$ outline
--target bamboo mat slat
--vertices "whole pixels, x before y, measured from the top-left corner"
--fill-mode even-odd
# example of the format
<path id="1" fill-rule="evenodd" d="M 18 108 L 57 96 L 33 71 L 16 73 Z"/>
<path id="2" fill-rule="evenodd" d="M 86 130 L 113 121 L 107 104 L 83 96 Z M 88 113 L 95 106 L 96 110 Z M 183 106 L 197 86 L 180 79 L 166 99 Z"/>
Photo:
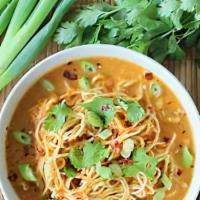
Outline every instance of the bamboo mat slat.
<path id="1" fill-rule="evenodd" d="M 166 68 L 170 71 L 178 78 L 188 91 L 192 97 L 199 111 L 200 111 L 200 69 L 196 64 L 194 60 L 195 56 L 195 52 L 191 51 L 187 52 L 187 56 L 184 60 L 180 61 L 166 61 L 165 64 Z M 33 66 L 40 61 L 46 57 L 58 51 L 59 51 L 59 49 L 56 44 L 50 42 L 48 46 L 46 48 L 35 61 L 33 64 Z M 15 80 L 4 90 L 0 93 L 0 110 L 6 98 L 13 87 L 17 81 L 18 80 Z M 79 0 L 76 5 L 75 7 L 80 7 L 80 5 L 85 4 L 97 2 L 99 1 L 91 0 Z M 113 0 L 108 0 L 105 2 L 113 3 Z M 0 200 L 4 200 L 2 195 L 0 193 Z M 200 197 L 197 199 L 200 200 Z M 101 0 L 99 0 L 100 3 Z"/>

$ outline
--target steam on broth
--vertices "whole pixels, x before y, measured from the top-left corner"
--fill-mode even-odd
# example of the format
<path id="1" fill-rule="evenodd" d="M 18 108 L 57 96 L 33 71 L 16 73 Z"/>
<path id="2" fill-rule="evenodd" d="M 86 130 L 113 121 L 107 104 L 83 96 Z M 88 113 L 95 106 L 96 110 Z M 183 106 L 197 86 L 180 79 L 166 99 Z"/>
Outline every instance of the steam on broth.
<path id="1" fill-rule="evenodd" d="M 193 170 L 194 154 L 192 132 L 186 115 L 179 101 L 166 85 L 152 73 L 132 63 L 114 58 L 102 57 L 96 57 L 72 61 L 63 64 L 47 74 L 35 83 L 25 95 L 19 103 L 8 128 L 6 153 L 7 153 L 8 177 L 20 199 L 25 200 L 55 199 L 59 200 L 70 199 L 89 199 L 93 200 L 97 199 L 114 200 L 154 199 L 181 200 L 185 196 L 191 181 Z"/>

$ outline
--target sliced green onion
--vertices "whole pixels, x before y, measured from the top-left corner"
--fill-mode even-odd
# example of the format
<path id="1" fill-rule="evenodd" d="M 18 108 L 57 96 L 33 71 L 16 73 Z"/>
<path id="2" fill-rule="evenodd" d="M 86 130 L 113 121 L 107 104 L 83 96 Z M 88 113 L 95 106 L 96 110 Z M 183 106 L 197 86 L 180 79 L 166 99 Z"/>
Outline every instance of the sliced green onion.
<path id="1" fill-rule="evenodd" d="M 42 79 L 42 85 L 45 90 L 49 92 L 54 91 L 55 90 L 55 86 L 48 80 L 44 79 L 43 81 Z"/>
<path id="2" fill-rule="evenodd" d="M 156 97 L 159 97 L 161 95 L 162 91 L 161 86 L 157 83 L 155 82 L 151 84 L 150 89 L 152 95 Z"/>
<path id="3" fill-rule="evenodd" d="M 164 173 L 163 174 L 161 180 L 167 190 L 170 190 L 172 186 L 172 183 L 168 176 Z"/>
<path id="4" fill-rule="evenodd" d="M 129 158 L 134 148 L 134 144 L 133 140 L 129 138 L 130 139 L 125 140 L 123 143 L 123 147 L 121 152 L 121 156 L 124 158 Z"/>
<path id="5" fill-rule="evenodd" d="M 28 134 L 24 132 L 20 131 L 15 131 L 13 134 L 14 137 L 16 141 L 22 144 L 29 145 L 32 143 L 32 137 Z"/>
<path id="6" fill-rule="evenodd" d="M 114 100 L 114 104 L 119 106 L 123 108 L 126 112 L 128 108 L 128 103 L 122 99 L 118 98 Z"/>
<path id="7" fill-rule="evenodd" d="M 111 130 L 107 129 L 104 130 L 97 135 L 102 139 L 105 140 L 111 136 L 112 134 Z"/>
<path id="8" fill-rule="evenodd" d="M 31 164 L 19 164 L 18 167 L 20 174 L 23 179 L 27 181 L 36 182 L 37 180 L 36 176 L 34 175 L 33 170 L 30 165 Z"/>
<path id="9" fill-rule="evenodd" d="M 90 83 L 89 79 L 86 77 L 81 77 L 83 78 L 79 79 L 79 86 L 81 90 L 86 91 L 89 89 L 90 89 L 91 86 Z"/>
<path id="10" fill-rule="evenodd" d="M 120 177 L 123 175 L 120 165 L 116 163 L 112 163 L 114 164 L 110 164 L 109 167 L 109 169 L 110 167 L 112 172 L 115 176 Z"/>
<path id="11" fill-rule="evenodd" d="M 4 7 L 12 0 L 1 0 L 0 3 L 0 10 L 3 9 L 4 9 Z"/>
<path id="12" fill-rule="evenodd" d="M 185 145 L 182 150 L 182 162 L 184 167 L 188 168 L 192 166 L 193 162 L 193 160 L 194 160 L 192 155 L 189 150 L 187 146 Z"/>
<path id="13" fill-rule="evenodd" d="M 76 176 L 76 172 L 74 168 L 70 167 L 64 167 L 64 171 L 66 176 L 69 177 L 75 177 Z"/>
<path id="14" fill-rule="evenodd" d="M 157 190 L 156 191 L 154 195 L 153 200 L 163 200 L 165 195 L 165 188 L 161 188 Z"/>
<path id="15" fill-rule="evenodd" d="M 86 61 L 82 61 L 81 60 L 80 65 L 83 70 L 83 71 L 88 73 L 89 72 L 96 72 L 96 67 L 93 63 Z"/>
<path id="16" fill-rule="evenodd" d="M 86 113 L 86 122 L 94 127 L 101 128 L 105 125 L 104 124 L 102 120 L 99 116 L 99 114 L 98 116 L 95 112 L 89 111 L 87 112 Z"/>

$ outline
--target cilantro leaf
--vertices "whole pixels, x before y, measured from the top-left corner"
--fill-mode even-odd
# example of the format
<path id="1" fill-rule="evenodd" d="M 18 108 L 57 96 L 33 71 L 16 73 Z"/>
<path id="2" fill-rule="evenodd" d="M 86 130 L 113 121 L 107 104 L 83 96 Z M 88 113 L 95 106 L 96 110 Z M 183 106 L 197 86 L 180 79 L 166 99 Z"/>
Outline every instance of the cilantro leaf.
<path id="1" fill-rule="evenodd" d="M 109 150 L 105 148 L 106 147 L 99 143 L 93 143 L 89 142 L 85 144 L 83 150 L 83 163 L 84 167 L 89 167 L 96 164 L 96 163 L 100 162 L 109 156 Z"/>
<path id="2" fill-rule="evenodd" d="M 65 122 L 71 111 L 71 110 L 66 104 L 62 103 L 61 103 L 54 106 L 50 109 L 48 113 L 48 117 L 45 119 L 44 124 L 44 128 L 47 130 L 57 133 L 63 126 Z"/>
<path id="3" fill-rule="evenodd" d="M 74 168 L 70 167 L 64 167 L 64 172 L 67 177 L 75 177 L 76 176 L 76 172 Z"/>
<path id="4" fill-rule="evenodd" d="M 73 41 L 73 40 L 78 34 L 78 32 L 79 28 L 77 24 L 73 22 L 64 22 L 66 23 L 62 23 L 60 28 L 58 28 L 57 33 L 55 36 L 54 40 L 59 44 L 67 44 Z"/>
<path id="5" fill-rule="evenodd" d="M 158 158 L 152 157 L 146 154 L 146 152 L 144 148 L 137 148 L 133 153 L 132 158 L 134 162 L 135 163 L 125 166 L 122 167 L 122 168 L 124 175 L 128 177 L 132 176 L 136 176 L 139 172 L 143 172 L 145 175 L 151 179 L 153 179 L 154 175 L 156 172 L 156 167 L 159 162 Z"/>
<path id="6" fill-rule="evenodd" d="M 112 172 L 111 168 L 103 166 L 102 167 L 100 163 L 99 162 L 96 166 L 96 170 L 97 172 L 102 178 L 107 179 L 111 179 L 112 177 Z"/>
<path id="7" fill-rule="evenodd" d="M 109 150 L 105 148 L 106 147 L 99 143 L 94 143 L 88 142 L 84 145 L 83 150 L 77 148 L 73 148 L 70 152 L 69 155 L 69 159 L 71 163 L 74 167 L 78 169 L 88 167 L 90 167 L 97 164 L 99 162 L 100 162 L 109 156 Z"/>
<path id="8" fill-rule="evenodd" d="M 197 0 L 188 0 L 190 1 L 186 0 L 181 0 L 181 9 L 185 11 L 191 12 L 194 11 L 196 3 L 197 3 Z"/>
<path id="9" fill-rule="evenodd" d="M 145 116 L 145 112 L 141 105 L 137 102 L 136 101 L 134 102 L 128 103 L 127 116 L 128 121 L 133 122 L 135 123 L 139 121 Z"/>
<path id="10" fill-rule="evenodd" d="M 78 169 L 83 167 L 83 154 L 81 150 L 77 148 L 73 148 L 70 152 L 69 155 L 69 159 L 71 163 L 74 167 Z"/>
<path id="11" fill-rule="evenodd" d="M 106 127 L 113 119 L 115 114 L 113 103 L 113 100 L 111 98 L 97 97 L 92 101 L 87 103 L 82 104 L 83 107 L 89 111 L 91 111 L 95 113 L 100 116 L 103 120 Z"/>

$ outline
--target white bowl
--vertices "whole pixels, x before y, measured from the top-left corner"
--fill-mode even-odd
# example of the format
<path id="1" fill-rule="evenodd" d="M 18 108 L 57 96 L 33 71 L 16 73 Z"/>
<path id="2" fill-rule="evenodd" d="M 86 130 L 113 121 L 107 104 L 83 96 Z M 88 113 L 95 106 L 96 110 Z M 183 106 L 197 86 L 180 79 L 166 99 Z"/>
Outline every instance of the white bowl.
<path id="1" fill-rule="evenodd" d="M 0 137 L 0 182 L 1 190 L 6 200 L 15 200 L 19 199 L 15 193 L 10 183 L 7 178 L 7 171 L 5 155 L 5 150 L 6 128 L 9 124 L 16 107 L 18 103 L 23 96 L 27 91 L 38 79 L 49 71 L 55 68 L 59 64 L 66 62 L 67 60 L 71 60 L 84 57 L 105 56 L 121 58 L 131 62 L 135 63 L 152 72 L 158 76 L 174 93 L 178 98 L 185 110 L 188 116 L 191 126 L 194 139 L 196 157 L 194 167 L 194 172 L 191 184 L 186 196 L 184 200 L 195 200 L 197 196 L 200 189 L 200 125 L 199 114 L 192 99 L 188 93 L 185 89 L 175 77 L 166 69 L 155 61 L 148 57 L 136 52 L 124 48 L 111 45 L 86 45 L 65 50 L 55 54 L 47 58 L 39 63 L 26 74 L 16 85 L 9 95 L 4 105 L 0 114 L 0 128 L 1 132 Z"/>

